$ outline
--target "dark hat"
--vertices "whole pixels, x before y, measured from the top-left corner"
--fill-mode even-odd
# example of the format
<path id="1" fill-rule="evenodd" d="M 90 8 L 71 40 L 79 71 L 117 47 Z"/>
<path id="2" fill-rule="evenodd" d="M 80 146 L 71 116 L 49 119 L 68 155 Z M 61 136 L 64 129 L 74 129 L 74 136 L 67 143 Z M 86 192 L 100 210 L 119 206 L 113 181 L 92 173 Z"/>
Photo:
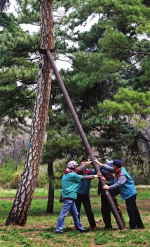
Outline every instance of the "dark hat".
<path id="1" fill-rule="evenodd" d="M 121 160 L 117 159 L 116 159 L 114 160 L 113 161 L 113 166 L 114 164 L 117 168 L 121 168 L 122 164 Z"/>
<path id="2" fill-rule="evenodd" d="M 89 160 L 85 157 L 83 157 L 81 161 L 81 162 L 83 161 L 87 161 Z"/>

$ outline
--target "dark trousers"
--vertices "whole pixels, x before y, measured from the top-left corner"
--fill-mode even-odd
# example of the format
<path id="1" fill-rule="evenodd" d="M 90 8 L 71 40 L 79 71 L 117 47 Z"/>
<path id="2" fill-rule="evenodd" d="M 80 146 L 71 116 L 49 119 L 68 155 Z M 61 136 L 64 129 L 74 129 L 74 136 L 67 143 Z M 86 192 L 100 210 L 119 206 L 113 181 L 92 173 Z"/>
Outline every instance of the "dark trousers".
<path id="1" fill-rule="evenodd" d="M 79 220 L 80 218 L 80 214 L 81 204 L 83 204 L 85 211 L 86 214 L 91 228 L 94 229 L 92 228 L 96 227 L 96 225 L 93 212 L 91 207 L 90 196 L 89 194 L 79 194 L 78 192 L 77 196 L 77 200 L 75 201 L 76 205 L 79 215 Z"/>
<path id="2" fill-rule="evenodd" d="M 132 196 L 125 200 L 127 209 L 127 211 L 129 218 L 129 224 L 131 229 L 140 228 L 143 226 L 143 223 L 141 219 L 140 214 L 137 207 L 136 202 L 136 194 Z"/>
<path id="3" fill-rule="evenodd" d="M 111 221 L 111 213 L 112 211 L 107 198 L 104 190 L 102 190 L 101 193 L 101 211 L 104 223 L 106 228 L 112 228 Z M 118 203 L 117 198 L 113 196 L 113 192 L 111 191 L 110 190 L 110 194 L 112 198 L 117 210 L 124 225 L 125 227 L 125 224 L 121 210 L 119 207 Z"/>

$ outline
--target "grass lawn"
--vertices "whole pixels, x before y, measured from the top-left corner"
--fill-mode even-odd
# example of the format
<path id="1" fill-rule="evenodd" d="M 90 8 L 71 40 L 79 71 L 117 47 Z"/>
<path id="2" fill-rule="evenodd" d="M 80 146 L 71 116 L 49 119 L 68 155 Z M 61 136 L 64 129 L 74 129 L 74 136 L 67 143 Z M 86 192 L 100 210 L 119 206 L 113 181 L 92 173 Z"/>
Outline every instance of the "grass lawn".
<path id="1" fill-rule="evenodd" d="M 15 190 L 0 189 L 0 246 L 5 247 L 15 247 L 19 246 L 28 247 L 34 247 L 38 246 L 43 247 L 74 247 L 111 247 L 123 247 L 127 246 L 132 247 L 150 247 L 150 186 L 140 186 L 136 188 L 138 192 L 137 199 L 137 204 L 146 229 L 130 230 L 128 224 L 128 217 L 126 211 L 125 203 L 118 197 L 119 202 L 125 218 L 126 226 L 125 230 L 120 231 L 113 216 L 112 219 L 113 230 L 103 230 L 104 225 L 100 211 L 100 198 L 96 197 L 96 190 L 91 189 L 91 201 L 94 214 L 99 230 L 95 232 L 90 229 L 83 207 L 81 211 L 81 221 L 84 227 L 90 231 L 86 233 L 83 233 L 73 230 L 73 221 L 71 216 L 66 217 L 65 222 L 64 234 L 55 234 L 55 228 L 58 216 L 62 206 L 58 198 L 60 194 L 60 191 L 55 191 L 54 214 L 45 214 L 47 203 L 47 189 L 36 189 L 27 221 L 26 225 L 22 227 L 18 226 L 5 226 L 5 222 L 11 209 L 16 192 Z"/>

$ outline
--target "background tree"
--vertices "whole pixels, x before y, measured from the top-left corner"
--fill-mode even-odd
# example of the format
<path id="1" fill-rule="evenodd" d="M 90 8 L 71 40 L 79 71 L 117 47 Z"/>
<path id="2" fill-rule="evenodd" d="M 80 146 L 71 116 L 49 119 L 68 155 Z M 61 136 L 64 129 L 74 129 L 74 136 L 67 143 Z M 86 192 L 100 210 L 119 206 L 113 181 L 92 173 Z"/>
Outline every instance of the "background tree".
<path id="1" fill-rule="evenodd" d="M 39 170 L 39 166 L 41 158 L 43 144 L 47 119 L 49 102 L 50 97 L 51 81 L 52 70 L 50 65 L 45 55 L 41 54 L 40 58 L 38 78 L 37 92 L 36 95 L 34 111 L 31 128 L 30 145 L 28 149 L 27 157 L 25 166 L 24 170 L 22 174 L 21 180 L 12 208 L 6 221 L 6 225 L 16 224 L 17 225 L 25 225 L 33 196 Z M 41 10 L 40 8 L 41 16 L 41 44 L 40 48 L 45 49 L 54 50 L 54 41 L 53 32 L 54 34 L 53 25 L 54 27 L 53 20 L 53 1 L 41 1 Z"/>
<path id="2" fill-rule="evenodd" d="M 89 140 L 93 147 L 97 147 L 98 156 L 102 158 L 117 156 L 124 159 L 131 165 L 136 164 L 142 165 L 148 164 L 150 146 L 147 119 L 149 115 L 149 97 L 149 93 L 147 93 L 149 82 L 148 76 L 150 71 L 147 70 L 149 63 L 149 29 L 147 21 L 150 14 L 150 10 L 145 4 L 140 1 L 134 1 L 129 6 L 127 1 L 122 2 L 118 1 L 101 1 L 103 2 L 95 1 L 94 2 L 88 1 L 84 2 L 74 1 L 74 8 L 71 9 L 72 5 L 72 1 L 66 1 L 57 3 L 63 5 L 66 10 L 62 22 L 64 26 L 65 47 L 67 47 L 72 66 L 70 71 L 62 71 L 61 73 L 70 96 L 80 118 L 85 132 L 88 136 Z M 70 134 L 75 132 L 75 128 L 70 117 L 61 114 L 60 119 L 57 115 L 57 120 L 56 129 L 58 126 L 59 142 L 61 142 L 61 137 L 64 132 L 58 124 L 63 118 L 63 129 L 67 129 Z M 78 26 L 86 23 L 89 17 L 93 18 L 97 17 L 97 23 L 94 24 L 89 32 L 81 32 Z M 124 101 L 124 109 L 120 110 L 122 106 L 119 100 L 120 111 L 109 111 L 113 106 L 116 99 L 115 95 L 120 95 L 120 91 L 122 100 L 128 99 L 127 105 Z M 66 107 L 64 103 L 61 109 L 61 113 L 66 114 Z M 70 141 L 70 152 L 74 150 L 74 145 Z M 130 107 L 133 103 L 132 97 L 134 97 L 134 112 Z M 79 146 L 76 154 L 79 155 Z M 141 94 L 144 98 L 141 102 Z M 71 45 L 67 45 L 69 40 Z M 130 161 L 131 156 L 133 161 Z M 60 95 L 61 102 L 63 102 Z M 105 105 L 102 105 L 103 101 Z"/>
<path id="3" fill-rule="evenodd" d="M 96 1 L 92 2 L 89 0 L 79 3 L 79 1 L 70 2 L 72 1 L 57 2 L 57 5 L 61 5 L 69 12 L 65 14 L 61 20 L 63 26 L 63 30 L 58 28 L 61 44 L 56 42 L 57 47 L 60 52 L 67 55 L 72 65 L 71 71 L 61 71 L 62 76 L 72 101 L 75 107 L 84 129 L 92 146 L 97 148 L 98 156 L 104 158 L 108 156 L 113 158 L 114 154 L 120 157 L 130 157 L 125 154 L 137 156 L 141 151 L 141 154 L 136 161 L 141 164 L 142 150 L 149 156 L 149 149 L 148 132 L 143 127 L 144 121 L 141 121 L 142 128 L 140 129 L 140 119 L 145 120 L 149 111 L 145 112 L 141 110 L 142 104 L 147 107 L 149 106 L 144 99 L 139 105 L 141 94 L 138 93 L 144 93 L 144 97 L 149 97 L 146 93 L 149 82 L 148 78 L 149 52 L 149 28 L 146 20 L 149 18 L 149 9 L 144 3 L 146 2 L 136 1 L 129 5 L 127 1 L 122 2 L 118 1 L 113 2 L 103 1 L 102 2 Z M 77 131 L 71 118 L 61 93 L 57 86 L 53 92 L 53 100 L 55 107 L 53 123 L 54 127 L 53 132 L 58 141 L 53 143 L 50 137 L 47 146 L 52 148 L 48 157 L 54 160 L 58 157 L 67 157 L 68 153 L 72 157 L 78 157 L 83 154 L 85 150 L 81 143 L 80 138 L 76 135 Z M 120 110 L 117 112 L 113 109 L 111 113 L 107 114 L 109 108 L 113 101 L 116 101 L 116 96 L 121 92 L 125 94 L 120 97 L 124 100 L 129 92 L 129 90 L 137 93 L 134 103 L 138 105 L 133 110 L 138 110 L 139 118 L 129 111 Z M 23 1 L 19 1 L 25 13 L 20 16 L 20 22 L 33 20 L 32 18 L 38 17 L 32 9 L 38 8 L 38 4 L 31 7 L 30 3 L 26 5 Z M 90 31 L 82 33 L 77 27 L 82 24 L 86 23 L 90 16 L 90 19 L 97 18 L 97 23 L 93 25 Z M 139 36 L 146 33 L 145 39 L 139 39 Z M 112 101 L 106 101 L 103 106 L 102 104 L 106 98 Z M 122 88 L 127 88 L 128 91 L 122 91 Z M 118 100 L 120 109 L 121 108 L 120 101 Z M 58 147 L 55 151 L 53 147 Z M 99 112 L 102 113 L 98 118 Z M 132 96 L 127 99 L 131 100 Z M 73 3 L 74 8 L 71 9 Z M 45 151 L 46 155 L 49 152 Z M 131 154 L 130 150 L 133 150 Z"/>
<path id="4" fill-rule="evenodd" d="M 33 106 L 35 97 L 36 83 L 36 77 L 38 69 L 38 62 L 39 54 L 37 51 L 39 48 L 40 37 L 39 33 L 30 33 L 23 30 L 21 26 L 22 22 L 12 14 L 1 13 L 0 20 L 1 31 L 0 34 L 1 38 L 0 47 L 0 86 L 0 116 L 1 114 L 0 123 L 4 128 L 3 132 L 3 136 L 1 136 L 1 145 L 7 145 L 19 132 L 24 133 L 25 129 L 27 131 L 28 124 L 27 120 L 32 118 Z"/>
<path id="5" fill-rule="evenodd" d="M 24 127 L 28 127 L 26 119 L 32 118 L 33 114 L 33 106 L 34 102 L 37 79 L 37 74 L 38 68 L 40 35 L 36 28 L 40 25 L 39 6 L 32 1 L 17 1 L 19 5 L 18 14 L 16 18 L 11 14 L 2 13 L 1 18 L 1 25 L 2 29 L 1 34 L 1 84 L 0 92 L 1 116 L 1 123 L 4 128 L 3 133 L 4 137 L 1 138 L 1 145 L 12 145 L 12 139 L 20 133 L 24 134 L 28 129 Z M 50 179 L 47 212 L 53 212 L 54 194 L 51 178 L 53 177 L 53 161 L 48 159 L 48 174 Z M 34 32 L 29 32 L 30 27 L 27 26 L 32 25 L 32 31 L 35 26 Z M 48 119 L 47 123 L 52 121 L 51 120 L 52 113 Z M 55 98 L 55 94 L 50 98 L 53 99 Z M 57 41 L 57 46 L 61 47 Z M 25 31 L 25 24 L 27 29 Z M 55 93 L 55 88 L 53 91 Z"/>

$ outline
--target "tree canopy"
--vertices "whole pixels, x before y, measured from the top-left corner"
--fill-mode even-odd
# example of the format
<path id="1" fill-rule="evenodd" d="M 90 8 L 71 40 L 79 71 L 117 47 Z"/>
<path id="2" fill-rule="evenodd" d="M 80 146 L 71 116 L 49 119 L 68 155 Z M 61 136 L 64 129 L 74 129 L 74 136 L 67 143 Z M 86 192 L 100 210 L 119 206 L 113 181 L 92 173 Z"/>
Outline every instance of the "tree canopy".
<path id="1" fill-rule="evenodd" d="M 150 15 L 150 11 L 149 7 L 145 1 L 133 1 L 130 4 L 127 0 L 121 1 L 110 1 L 106 0 L 102 1 L 69 1 L 58 2 L 57 5 L 63 6 L 66 11 L 60 22 L 64 25 L 62 36 L 64 35 L 65 50 L 72 64 L 70 70 L 65 71 L 61 71 L 61 74 L 85 132 L 87 135 L 91 146 L 96 148 L 96 152 L 100 158 L 111 157 L 117 157 L 122 158 L 126 161 L 141 164 L 148 163 L 150 151 L 149 132 L 149 122 L 148 122 L 150 110 L 149 91 L 149 64 L 150 58 L 149 47 L 149 25 L 148 20 Z M 70 117 L 65 117 L 67 110 L 64 104 L 62 109 L 61 107 L 54 112 L 61 112 L 60 116 L 58 115 L 54 126 L 57 130 L 59 134 L 59 143 L 66 130 L 69 135 L 71 140 L 71 133 L 77 133 Z M 83 153 L 84 148 L 78 146 L 76 149 L 73 142 L 69 151 L 79 156 Z M 95 22 L 87 32 L 80 31 L 82 25 L 88 25 L 95 17 Z M 63 120 L 63 130 L 58 122 Z M 62 106 L 63 100 L 60 94 L 59 98 Z M 52 141 L 49 149 L 54 145 Z M 65 114 L 63 119 L 62 112 Z"/>
<path id="2" fill-rule="evenodd" d="M 122 158 L 130 163 L 134 163 L 143 164 L 148 163 L 150 153 L 149 130 L 149 114 L 150 110 L 149 89 L 150 84 L 149 79 L 150 47 L 149 42 L 150 31 L 148 22 L 150 15 L 149 2 L 140 0 L 129 2 L 126 0 L 111 0 L 95 1 L 87 0 L 83 1 L 79 0 L 71 1 L 66 0 L 55 2 L 54 10 L 57 15 L 55 22 L 55 59 L 58 59 L 61 54 L 68 58 L 71 65 L 69 69 L 61 69 L 60 73 L 64 82 L 90 144 L 97 156 L 104 159 L 107 157 L 111 158 L 116 157 Z M 39 4 L 36 4 L 32 1 L 17 1 L 20 7 L 17 18 L 2 12 L 1 19 L 0 67 L 1 79 L 0 95 L 1 113 L 1 123 L 3 123 L 5 115 L 24 124 L 24 117 L 32 112 L 34 93 L 36 86 L 36 76 L 38 65 L 39 33 L 30 33 L 22 29 L 21 24 L 23 23 L 35 25 L 39 25 Z M 51 97 L 50 101 L 54 111 L 50 111 L 50 116 L 52 116 L 53 126 L 47 126 L 47 130 L 50 137 L 44 149 L 43 157 L 45 161 L 71 156 L 77 158 L 86 153 L 64 99 L 57 82 L 54 76 L 52 86 Z M 88 30 L 82 32 L 82 28 L 89 26 Z M 61 9 L 61 15 L 56 10 Z"/>
<path id="3" fill-rule="evenodd" d="M 22 25 L 24 22 L 21 12 L 19 12 L 16 18 L 12 13 L 8 13 L 2 12 L 0 18 L 0 24 L 1 28 L 0 35 L 1 39 L 0 44 L 0 96 L 0 113 L 1 117 L 0 119 L 1 125 L 5 126 L 4 132 L 5 137 L 4 142 L 12 132 L 17 134 L 18 130 L 24 130 L 27 124 L 26 119 L 32 117 L 33 108 L 33 104 L 35 97 L 36 81 L 36 77 L 38 69 L 38 61 L 39 55 L 38 50 L 39 48 L 40 36 L 38 32 L 35 33 L 22 29 Z M 33 23 L 34 18 L 32 16 L 32 25 Z"/>

